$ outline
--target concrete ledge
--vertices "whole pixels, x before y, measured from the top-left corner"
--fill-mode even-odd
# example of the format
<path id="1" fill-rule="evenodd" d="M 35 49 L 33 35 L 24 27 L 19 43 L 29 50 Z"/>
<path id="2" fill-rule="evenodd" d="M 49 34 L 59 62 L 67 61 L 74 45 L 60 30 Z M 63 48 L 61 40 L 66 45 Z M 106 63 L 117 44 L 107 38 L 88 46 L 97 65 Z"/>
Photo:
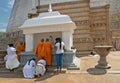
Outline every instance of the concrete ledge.
<path id="1" fill-rule="evenodd" d="M 64 56 L 63 56 L 63 66 L 65 66 L 65 67 L 70 67 L 71 69 L 74 69 L 77 68 L 78 69 L 77 67 L 79 67 L 80 63 L 79 59 L 75 56 L 75 53 L 73 51 L 67 51 L 64 53 Z M 34 56 L 33 52 L 23 52 L 20 54 L 20 57 L 21 57 L 21 61 L 20 61 L 21 65 L 25 65 L 25 63 L 30 59 L 32 58 L 37 58 Z M 54 66 L 54 65 L 56 65 L 56 55 L 55 54 L 52 55 L 52 65 Z M 74 66 L 75 68 L 73 68 L 73 66 L 70 66 L 71 64 L 74 64 Z M 76 66 L 76 67 L 75 66 Z M 71 68 L 72 67 L 72 68 Z"/>

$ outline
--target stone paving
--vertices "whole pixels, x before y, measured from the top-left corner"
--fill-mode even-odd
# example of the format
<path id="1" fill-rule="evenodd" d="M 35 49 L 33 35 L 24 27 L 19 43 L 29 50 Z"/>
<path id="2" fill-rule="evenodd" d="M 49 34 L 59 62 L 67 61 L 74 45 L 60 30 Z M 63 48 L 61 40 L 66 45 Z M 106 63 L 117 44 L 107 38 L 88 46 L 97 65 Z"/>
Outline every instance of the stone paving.
<path id="1" fill-rule="evenodd" d="M 0 83 L 120 83 L 119 81 L 120 81 L 120 51 L 116 51 L 118 52 L 112 52 L 108 55 L 107 59 L 109 64 L 111 65 L 111 69 L 97 69 L 93 67 L 97 64 L 98 59 L 99 61 L 99 56 L 93 56 L 81 57 L 80 68 L 80 70 L 66 70 L 66 68 L 63 68 L 62 72 L 57 72 L 55 67 L 50 67 L 48 68 L 48 72 L 43 77 L 39 78 L 27 79 L 23 78 L 23 77 L 22 73 L 20 69 L 18 69 L 14 72 L 12 73 L 7 71 L 7 70 L 3 72 L 2 71 L 1 69 L 0 74 Z"/>

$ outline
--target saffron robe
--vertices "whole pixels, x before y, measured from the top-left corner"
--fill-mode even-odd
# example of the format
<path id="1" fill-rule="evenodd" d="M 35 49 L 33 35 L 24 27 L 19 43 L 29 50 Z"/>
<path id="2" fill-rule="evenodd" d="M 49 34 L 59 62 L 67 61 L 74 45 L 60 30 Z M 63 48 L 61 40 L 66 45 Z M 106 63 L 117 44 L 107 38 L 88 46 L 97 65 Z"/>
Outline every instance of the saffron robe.
<path id="1" fill-rule="evenodd" d="M 45 55 L 46 65 L 51 65 L 51 43 L 47 41 L 47 43 L 46 41 L 44 47 L 45 49 Z"/>
<path id="2" fill-rule="evenodd" d="M 25 51 L 25 46 L 23 44 L 21 45 L 22 44 L 18 45 L 16 52 L 17 52 L 17 57 L 20 62 L 20 55 L 19 54 L 23 51 Z"/>
<path id="3" fill-rule="evenodd" d="M 44 43 L 43 42 L 39 42 L 37 45 L 37 47 L 35 49 L 34 53 L 37 57 L 37 63 L 40 59 L 45 58 L 45 56 Z"/>

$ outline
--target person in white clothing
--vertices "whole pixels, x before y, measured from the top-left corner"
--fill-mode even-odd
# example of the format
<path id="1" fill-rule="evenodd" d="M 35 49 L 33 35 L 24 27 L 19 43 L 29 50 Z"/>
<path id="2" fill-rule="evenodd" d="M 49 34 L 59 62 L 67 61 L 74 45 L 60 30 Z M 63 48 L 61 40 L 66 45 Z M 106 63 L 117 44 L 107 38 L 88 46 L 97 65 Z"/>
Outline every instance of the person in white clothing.
<path id="1" fill-rule="evenodd" d="M 20 63 L 19 62 L 17 58 L 16 50 L 13 46 L 13 44 L 8 44 L 7 53 L 6 58 L 5 56 L 6 64 L 5 65 L 7 69 L 11 70 L 9 71 L 14 71 L 14 69 L 18 67 Z"/>
<path id="2" fill-rule="evenodd" d="M 46 67 L 44 66 L 46 66 L 46 62 L 44 58 L 43 58 L 37 62 L 36 69 L 36 73 L 37 77 L 43 76 L 44 75 L 46 71 Z"/>
<path id="3" fill-rule="evenodd" d="M 23 68 L 23 74 L 24 78 L 34 78 L 35 76 L 36 67 L 36 63 L 34 58 L 31 59 L 27 61 L 27 62 Z"/>
<path id="4" fill-rule="evenodd" d="M 55 48 L 56 54 L 57 67 L 57 71 L 59 69 L 61 71 L 62 66 L 63 62 L 62 64 L 63 61 L 63 58 L 65 47 L 64 41 L 63 43 L 61 39 L 62 38 L 56 38 Z"/>

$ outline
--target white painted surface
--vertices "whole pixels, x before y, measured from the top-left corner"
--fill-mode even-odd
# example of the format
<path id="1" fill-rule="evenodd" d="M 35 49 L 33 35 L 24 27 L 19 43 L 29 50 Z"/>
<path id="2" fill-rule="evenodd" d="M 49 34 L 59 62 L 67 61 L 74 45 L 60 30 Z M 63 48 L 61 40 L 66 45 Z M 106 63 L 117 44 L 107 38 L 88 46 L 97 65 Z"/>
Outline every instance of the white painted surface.
<path id="1" fill-rule="evenodd" d="M 25 51 L 33 51 L 33 41 L 34 43 L 33 38 L 33 34 L 25 34 L 25 39 L 26 47 Z"/>
<path id="2" fill-rule="evenodd" d="M 64 2 L 77 1 L 83 1 L 81 0 L 40 0 L 40 5 L 45 5 L 51 3 L 60 3 Z"/>
<path id="3" fill-rule="evenodd" d="M 65 32 L 62 32 L 62 39 L 65 44 L 65 48 L 71 50 L 71 48 L 73 45 L 73 36 L 71 31 L 67 32 L 63 31 Z"/>
<path id="4" fill-rule="evenodd" d="M 107 0 L 90 0 L 90 7 L 96 7 L 103 6 L 107 4 Z"/>
<path id="5" fill-rule="evenodd" d="M 26 28 L 40 26 L 53 25 L 64 24 L 69 23 L 73 23 L 69 16 L 67 15 L 60 15 L 60 13 L 56 11 L 54 12 L 49 12 L 41 13 L 38 17 L 26 20 L 22 26 L 19 28 L 23 29 L 21 28 Z"/>
<path id="6" fill-rule="evenodd" d="M 41 13 L 38 17 L 26 20 L 24 24 L 20 27 L 18 28 L 24 31 L 22 32 L 25 34 L 26 42 L 26 51 L 32 51 L 33 49 L 33 39 L 34 39 L 32 34 L 38 33 L 51 32 L 62 32 L 62 39 L 65 43 L 66 44 L 66 48 L 67 50 L 71 50 L 71 46 L 73 45 L 73 35 L 72 37 L 73 32 L 76 27 L 74 22 L 72 22 L 72 21 L 68 15 L 62 15 L 58 12 L 48 12 L 44 13 Z"/>

